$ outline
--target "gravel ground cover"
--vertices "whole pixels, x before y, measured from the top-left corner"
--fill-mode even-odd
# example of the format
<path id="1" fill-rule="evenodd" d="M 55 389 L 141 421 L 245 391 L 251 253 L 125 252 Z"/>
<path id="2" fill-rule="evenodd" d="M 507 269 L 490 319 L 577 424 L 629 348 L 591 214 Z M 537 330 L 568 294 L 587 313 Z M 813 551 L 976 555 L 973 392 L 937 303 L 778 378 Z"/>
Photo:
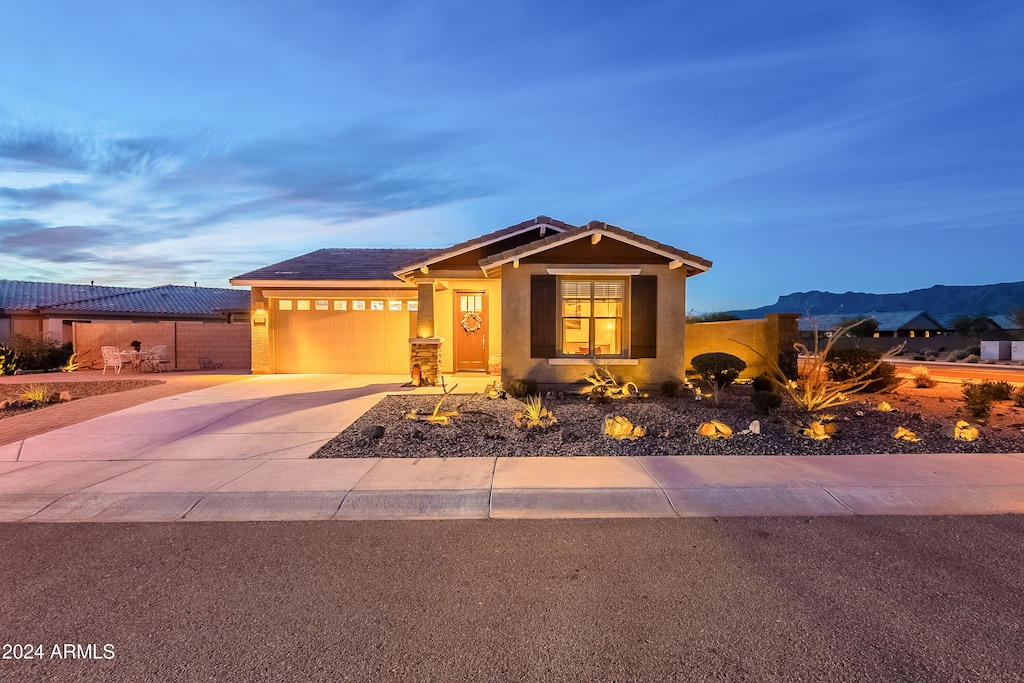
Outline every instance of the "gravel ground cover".
<path id="1" fill-rule="evenodd" d="M 72 400 L 120 392 L 165 383 L 161 380 L 153 380 L 136 379 L 132 380 L 117 380 L 86 382 L 78 381 L 46 381 L 18 383 L 0 383 L 0 401 L 16 399 L 25 392 L 35 387 L 41 386 L 45 388 L 48 393 L 66 391 L 70 393 Z M 0 419 L 35 410 L 44 409 L 49 405 L 34 405 L 30 406 L 13 407 L 0 411 Z"/>
<path id="2" fill-rule="evenodd" d="M 674 398 L 659 397 L 618 399 L 595 405 L 573 394 L 545 398 L 544 404 L 557 418 L 558 424 L 546 430 L 527 430 L 513 426 L 513 416 L 524 404 L 514 399 L 488 399 L 481 395 L 451 395 L 441 410 L 459 409 L 461 415 L 453 418 L 447 427 L 404 418 L 410 410 L 432 411 L 438 397 L 427 395 L 388 396 L 312 456 L 316 458 L 348 457 L 599 456 L 682 455 L 826 455 L 891 453 L 1024 452 L 1024 408 L 1005 408 L 998 424 L 981 424 L 981 437 L 975 442 L 957 441 L 945 433 L 955 424 L 958 402 L 935 395 L 923 398 L 912 393 L 865 395 L 854 402 L 829 410 L 837 430 L 832 439 L 817 441 L 793 433 L 798 423 L 808 424 L 814 417 L 785 404 L 775 417 L 757 415 L 751 407 L 749 387 L 733 387 L 716 407 L 710 399 L 697 400 L 690 394 Z M 603 434 L 606 417 L 621 415 L 647 430 L 647 435 L 634 441 L 616 441 Z M 710 439 L 696 433 L 697 426 L 715 419 L 736 430 L 731 438 Z M 897 441 L 892 435 L 900 425 L 916 433 L 920 442 Z M 755 420 L 760 421 L 760 433 L 740 434 Z M 881 401 L 891 402 L 894 412 L 881 412 L 876 408 Z"/>

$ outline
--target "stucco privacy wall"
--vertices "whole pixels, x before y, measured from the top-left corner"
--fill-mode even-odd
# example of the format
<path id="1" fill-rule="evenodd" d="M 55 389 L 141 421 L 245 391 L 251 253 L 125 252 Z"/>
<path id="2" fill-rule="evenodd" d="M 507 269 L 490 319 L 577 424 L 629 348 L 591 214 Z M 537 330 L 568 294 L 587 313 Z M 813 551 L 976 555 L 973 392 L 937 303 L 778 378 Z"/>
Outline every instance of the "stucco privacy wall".
<path id="1" fill-rule="evenodd" d="M 142 323 L 112 321 L 86 323 L 78 322 L 72 323 L 74 348 L 84 363 L 101 358 L 101 347 L 109 345 L 122 349 L 129 349 L 131 340 L 141 341 L 143 351 L 157 345 L 167 345 L 171 360 L 171 369 L 184 370 L 199 370 L 199 358 L 208 358 L 215 363 L 220 363 L 223 369 L 250 369 L 250 325 L 245 323 L 162 322 Z"/>
<path id="2" fill-rule="evenodd" d="M 555 264 L 521 264 L 518 269 L 509 264 L 502 266 L 502 382 L 518 378 L 531 378 L 542 384 L 576 384 L 589 370 L 591 362 L 584 359 L 559 359 L 531 358 L 530 319 L 531 275 L 546 275 L 548 268 L 585 268 Z M 666 265 L 642 265 L 640 274 L 658 276 L 657 321 L 657 358 L 636 359 L 618 363 L 610 359 L 606 365 L 616 377 L 644 386 L 655 386 L 663 380 L 682 378 L 685 369 L 683 363 L 685 336 L 685 296 L 686 276 L 683 268 L 671 269 Z"/>
<path id="3" fill-rule="evenodd" d="M 793 354 L 793 345 L 798 339 L 798 314 L 772 314 L 763 319 L 686 324 L 686 368 L 692 371 L 692 358 L 699 354 L 713 352 L 729 353 L 742 359 L 748 365 L 741 377 L 753 377 L 766 371 L 764 358 L 773 358 L 779 363 L 779 354 Z"/>

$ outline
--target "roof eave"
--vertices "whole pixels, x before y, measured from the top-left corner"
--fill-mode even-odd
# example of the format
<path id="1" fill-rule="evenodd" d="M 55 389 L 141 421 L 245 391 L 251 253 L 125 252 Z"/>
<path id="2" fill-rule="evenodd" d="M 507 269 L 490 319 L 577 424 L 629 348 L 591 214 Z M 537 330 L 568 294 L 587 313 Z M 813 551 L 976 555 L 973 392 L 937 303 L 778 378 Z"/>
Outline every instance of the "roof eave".
<path id="1" fill-rule="evenodd" d="M 289 287 L 338 289 L 349 288 L 371 288 L 376 287 L 387 288 L 415 286 L 400 278 L 391 280 L 301 280 L 256 279 L 248 280 L 233 279 L 229 281 L 232 285 L 254 287 Z"/>

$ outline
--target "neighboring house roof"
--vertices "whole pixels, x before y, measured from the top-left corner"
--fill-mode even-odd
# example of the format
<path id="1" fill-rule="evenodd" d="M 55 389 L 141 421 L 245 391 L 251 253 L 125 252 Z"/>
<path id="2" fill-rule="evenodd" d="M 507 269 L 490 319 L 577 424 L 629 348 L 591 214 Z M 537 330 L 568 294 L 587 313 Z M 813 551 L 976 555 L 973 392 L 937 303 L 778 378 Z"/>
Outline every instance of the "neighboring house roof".
<path id="1" fill-rule="evenodd" d="M 99 314 L 116 313 L 136 315 L 169 316 L 218 316 L 228 313 L 249 311 L 249 291 L 220 288 L 194 287 L 168 285 L 148 288 L 115 287 L 56 283 L 0 280 L 0 312 L 14 311 L 37 312 L 49 315 L 64 313 L 92 313 Z"/>
<path id="2" fill-rule="evenodd" d="M 967 314 L 957 314 L 955 315 L 948 315 L 940 317 L 939 320 L 946 329 L 952 330 L 954 321 L 958 318 Z M 996 320 L 1002 316 L 983 316 L 988 322 L 988 329 L 1006 329 Z M 975 317 L 972 315 L 968 315 L 968 317 Z"/>
<path id="3" fill-rule="evenodd" d="M 34 311 L 43 306 L 50 306 L 74 301 L 135 291 L 136 288 L 41 282 L 34 282 L 7 280 L 0 280 L 0 311 Z"/>
<path id="4" fill-rule="evenodd" d="M 395 269 L 394 274 L 412 271 L 431 264 L 472 250 L 540 227 L 551 227 L 555 233 L 578 229 L 576 226 L 541 215 L 535 218 L 451 246 L 447 248 L 437 250 L 426 258 L 403 265 Z"/>
<path id="5" fill-rule="evenodd" d="M 1020 324 L 1014 320 L 1010 315 L 996 315 L 989 318 L 1001 328 L 1005 330 L 1013 330 L 1020 329 Z"/>
<path id="6" fill-rule="evenodd" d="M 705 272 L 712 266 L 712 262 L 679 249 L 650 239 L 624 229 L 597 221 L 592 221 L 585 226 L 564 231 L 560 233 L 511 250 L 504 251 L 482 260 L 479 265 L 486 270 L 545 251 L 559 245 L 589 236 L 608 235 L 655 253 L 681 265 L 686 265 L 696 272 Z"/>
<path id="7" fill-rule="evenodd" d="M 898 311 L 896 312 L 871 312 L 851 314 L 836 314 L 813 316 L 802 316 L 799 320 L 799 330 L 804 331 L 813 331 L 816 324 L 818 331 L 831 330 L 846 322 L 860 318 L 871 318 L 878 322 L 878 331 L 911 330 L 941 330 L 945 329 L 937 320 L 924 311 Z"/>
<path id="8" fill-rule="evenodd" d="M 249 310 L 250 296 L 248 291 L 230 289 L 165 285 L 151 288 L 140 289 L 73 302 L 41 307 L 47 313 L 69 312 L 110 313 L 120 313 L 136 315 L 165 315 L 211 316 L 231 312 L 243 312 Z"/>
<path id="9" fill-rule="evenodd" d="M 400 264 L 418 261 L 438 251 L 433 249 L 396 249 L 328 248 L 318 250 L 236 276 L 230 280 L 232 284 L 244 284 L 255 281 L 397 280 L 393 272 Z"/>

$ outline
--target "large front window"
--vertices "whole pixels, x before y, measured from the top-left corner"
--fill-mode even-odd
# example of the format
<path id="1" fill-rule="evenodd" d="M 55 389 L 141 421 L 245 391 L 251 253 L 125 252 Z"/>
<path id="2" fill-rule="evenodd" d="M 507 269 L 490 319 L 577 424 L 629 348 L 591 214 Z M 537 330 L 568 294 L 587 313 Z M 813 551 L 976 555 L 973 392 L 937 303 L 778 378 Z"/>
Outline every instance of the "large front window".
<path id="1" fill-rule="evenodd" d="M 625 281 L 621 279 L 603 279 L 583 280 L 566 278 L 561 281 L 561 347 L 563 355 L 622 355 L 623 305 L 625 295 Z"/>

